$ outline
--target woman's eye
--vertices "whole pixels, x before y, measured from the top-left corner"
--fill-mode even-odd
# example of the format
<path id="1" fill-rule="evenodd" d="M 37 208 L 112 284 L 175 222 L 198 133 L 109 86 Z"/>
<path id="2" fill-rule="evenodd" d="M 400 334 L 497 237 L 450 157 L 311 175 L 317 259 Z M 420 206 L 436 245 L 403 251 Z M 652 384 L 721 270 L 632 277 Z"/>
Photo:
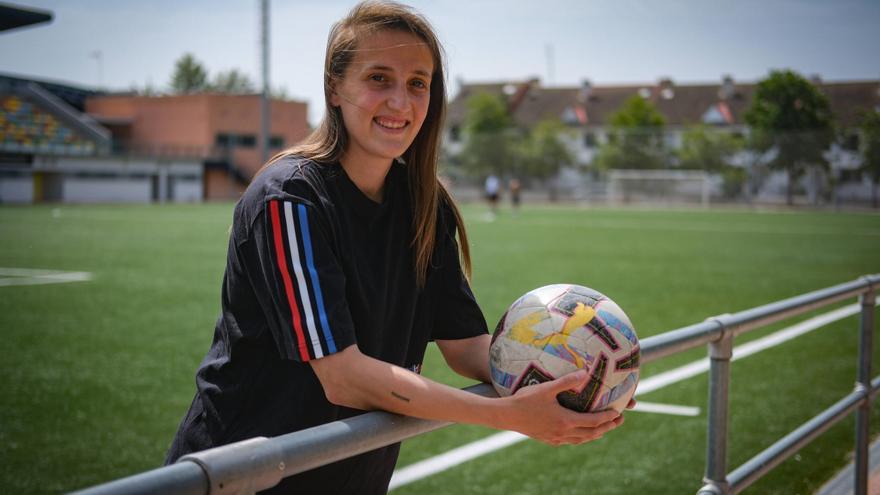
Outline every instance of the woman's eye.
<path id="1" fill-rule="evenodd" d="M 380 74 L 375 74 L 370 76 L 370 80 L 376 82 L 384 82 L 386 81 L 386 77 L 384 75 Z"/>
<path id="2" fill-rule="evenodd" d="M 427 89 L 428 85 L 425 81 L 416 79 L 418 80 L 413 80 L 411 83 L 412 86 L 418 89 Z"/>

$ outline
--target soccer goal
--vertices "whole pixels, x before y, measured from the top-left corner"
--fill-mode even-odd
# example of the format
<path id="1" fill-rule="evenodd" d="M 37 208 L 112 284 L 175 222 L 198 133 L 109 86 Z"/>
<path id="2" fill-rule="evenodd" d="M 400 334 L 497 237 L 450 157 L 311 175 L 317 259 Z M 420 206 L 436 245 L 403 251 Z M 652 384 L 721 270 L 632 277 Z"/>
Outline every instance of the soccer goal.
<path id="1" fill-rule="evenodd" d="M 703 171 L 691 170 L 644 170 L 627 169 L 623 170 L 610 170 L 608 181 L 608 200 L 615 203 L 697 203 L 707 207 L 710 202 L 712 183 L 710 175 Z"/>

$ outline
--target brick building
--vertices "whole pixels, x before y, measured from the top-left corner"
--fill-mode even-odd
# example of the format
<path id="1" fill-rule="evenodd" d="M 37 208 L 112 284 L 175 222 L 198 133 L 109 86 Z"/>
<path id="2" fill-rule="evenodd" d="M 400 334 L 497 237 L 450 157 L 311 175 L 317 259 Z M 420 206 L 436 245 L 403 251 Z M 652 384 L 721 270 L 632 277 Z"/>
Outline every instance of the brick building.
<path id="1" fill-rule="evenodd" d="M 85 100 L 85 112 L 112 132 L 115 150 L 160 156 L 187 155 L 201 157 L 204 164 L 203 181 L 205 199 L 222 199 L 237 198 L 261 164 L 259 141 L 260 119 L 260 95 L 196 94 L 152 97 L 123 95 L 94 96 Z M 273 100 L 271 104 L 271 114 L 269 147 L 271 155 L 305 137 L 309 131 L 306 104 L 301 102 Z"/>
<path id="2" fill-rule="evenodd" d="M 260 123 L 260 95 L 199 94 L 149 97 L 126 94 L 105 94 L 71 85 L 0 74 L 0 203 L 59 202 L 94 202 L 199 201 L 237 198 L 261 165 L 259 141 Z M 270 155 L 293 144 L 309 133 L 306 103 L 273 99 L 271 103 Z"/>

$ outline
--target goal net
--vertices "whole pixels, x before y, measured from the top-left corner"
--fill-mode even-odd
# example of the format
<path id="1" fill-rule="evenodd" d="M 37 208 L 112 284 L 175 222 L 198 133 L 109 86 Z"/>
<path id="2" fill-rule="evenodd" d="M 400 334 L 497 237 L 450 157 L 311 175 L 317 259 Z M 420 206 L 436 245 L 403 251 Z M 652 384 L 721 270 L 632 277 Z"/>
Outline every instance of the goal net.
<path id="1" fill-rule="evenodd" d="M 683 203 L 709 205 L 712 187 L 711 178 L 706 172 L 693 170 L 610 170 L 608 180 L 608 198 L 611 202 L 624 203 Z"/>

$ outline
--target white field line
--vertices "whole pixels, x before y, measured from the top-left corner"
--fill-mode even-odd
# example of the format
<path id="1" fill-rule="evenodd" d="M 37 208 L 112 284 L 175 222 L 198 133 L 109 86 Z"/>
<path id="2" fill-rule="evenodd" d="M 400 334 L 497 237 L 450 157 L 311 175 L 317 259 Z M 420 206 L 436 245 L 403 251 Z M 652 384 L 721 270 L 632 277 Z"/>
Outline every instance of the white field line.
<path id="1" fill-rule="evenodd" d="M 452 450 L 429 459 L 411 464 L 395 471 L 389 486 L 389 491 L 399 487 L 443 471 L 473 459 L 519 442 L 529 438 L 516 432 L 501 432 Z M 851 304 L 783 329 L 769 335 L 734 348 L 732 360 L 737 360 L 775 346 L 833 322 L 858 313 L 860 309 L 859 304 Z M 709 367 L 709 358 L 703 358 L 678 368 L 661 373 L 640 381 L 635 395 L 637 396 L 657 390 L 708 371 Z M 685 407 L 679 411 L 687 411 L 686 406 L 671 406 L 658 404 L 664 408 Z M 642 408 L 646 412 L 661 412 L 648 410 Z M 880 302 L 880 296 L 875 301 Z"/>
<path id="2" fill-rule="evenodd" d="M 649 402 L 639 401 L 633 411 L 663 414 L 694 417 L 699 415 L 700 411 L 700 407 L 682 406 L 665 404 Z"/>
<path id="3" fill-rule="evenodd" d="M 821 315 L 814 317 L 761 338 L 733 348 L 732 360 L 735 361 L 795 338 L 823 326 L 857 313 L 860 309 L 858 304 L 851 304 Z M 678 368 L 661 373 L 641 381 L 638 385 L 636 395 L 645 394 L 703 373 L 709 370 L 710 362 L 709 358 L 703 358 Z"/>
<path id="4" fill-rule="evenodd" d="M 389 491 L 399 487 L 443 471 L 460 464 L 502 448 L 512 445 L 528 438 L 524 435 L 514 431 L 505 431 L 451 450 L 426 460 L 415 463 L 401 469 L 395 470 L 389 485 Z"/>
<path id="5" fill-rule="evenodd" d="M 833 230 L 764 228 L 742 225 L 713 224 L 693 225 L 684 225 L 673 222 L 647 224 L 643 222 L 626 222 L 596 219 L 592 219 L 584 226 L 595 229 L 632 230 L 650 230 L 668 232 L 720 233 L 731 234 L 784 235 L 827 236 L 839 237 L 841 232 Z M 520 223 L 548 225 L 546 224 L 571 224 L 566 219 L 543 219 L 539 220 L 531 219 L 521 219 Z M 869 237 L 880 237 L 880 230 L 872 229 L 859 229 L 846 234 Z"/>
<path id="6" fill-rule="evenodd" d="M 54 270 L 15 268 L 6 268 L 0 267 L 0 286 L 8 286 L 35 285 L 87 281 L 92 280 L 92 274 L 88 272 L 69 272 Z"/>

